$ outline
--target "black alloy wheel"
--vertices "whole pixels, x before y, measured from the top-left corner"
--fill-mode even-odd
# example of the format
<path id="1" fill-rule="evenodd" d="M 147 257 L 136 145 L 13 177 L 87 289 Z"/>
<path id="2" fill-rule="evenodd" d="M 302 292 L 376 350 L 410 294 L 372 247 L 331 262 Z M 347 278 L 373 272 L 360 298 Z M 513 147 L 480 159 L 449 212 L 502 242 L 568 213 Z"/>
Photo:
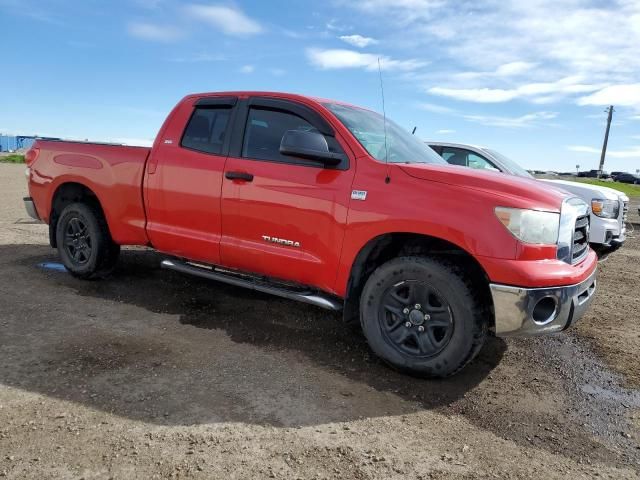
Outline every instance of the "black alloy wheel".
<path id="1" fill-rule="evenodd" d="M 382 301 L 379 319 L 385 339 L 395 348 L 407 355 L 422 357 L 431 357 L 438 354 L 446 347 L 452 336 L 454 329 L 454 319 L 450 306 L 441 294 L 432 286 L 422 281 L 402 281 L 388 289 Z"/>
<path id="2" fill-rule="evenodd" d="M 120 247 L 112 240 L 107 223 L 101 210 L 97 205 L 82 203 L 68 204 L 61 212 L 56 224 L 56 241 L 60 257 L 66 269 L 77 278 L 86 279 L 92 279 L 103 278 L 113 271 L 119 257 Z"/>
<path id="3" fill-rule="evenodd" d="M 482 347 L 491 318 L 485 298 L 481 293 L 486 286 L 469 278 L 466 271 L 448 259 L 419 256 L 399 256 L 379 266 L 368 278 L 360 297 L 360 324 L 369 345 L 374 352 L 393 368 L 417 376 L 442 378 L 455 374 L 473 359 Z"/>
<path id="4" fill-rule="evenodd" d="M 76 264 L 83 265 L 87 263 L 91 257 L 92 249 L 92 238 L 87 226 L 86 220 L 79 215 L 68 220 L 65 230 L 64 241 L 63 247 Z"/>

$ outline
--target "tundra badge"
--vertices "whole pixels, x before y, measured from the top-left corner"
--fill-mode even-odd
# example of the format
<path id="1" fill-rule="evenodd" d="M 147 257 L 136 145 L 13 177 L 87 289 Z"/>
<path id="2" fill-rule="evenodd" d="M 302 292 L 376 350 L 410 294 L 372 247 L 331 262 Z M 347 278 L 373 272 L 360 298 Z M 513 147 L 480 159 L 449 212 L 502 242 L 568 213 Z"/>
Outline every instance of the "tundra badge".
<path id="1" fill-rule="evenodd" d="M 286 246 L 296 247 L 298 248 L 300 247 L 300 243 L 296 241 L 288 240 L 280 238 L 268 236 L 269 235 L 262 235 L 263 240 L 270 243 L 274 243 Z"/>

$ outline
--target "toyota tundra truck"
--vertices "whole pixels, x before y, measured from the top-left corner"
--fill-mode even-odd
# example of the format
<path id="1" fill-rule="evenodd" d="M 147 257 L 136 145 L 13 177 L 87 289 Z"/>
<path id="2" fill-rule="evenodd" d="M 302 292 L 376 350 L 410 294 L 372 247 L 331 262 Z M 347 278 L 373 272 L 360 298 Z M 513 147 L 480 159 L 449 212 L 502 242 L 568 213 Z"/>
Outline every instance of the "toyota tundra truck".
<path id="1" fill-rule="evenodd" d="M 456 373 L 475 357 L 488 335 L 538 335 L 563 331 L 587 311 L 596 289 L 596 255 L 589 247 L 589 207 L 582 200 L 533 180 L 449 165 L 430 148 L 383 115 L 345 103 L 293 94 L 258 92 L 228 92 L 189 95 L 179 102 L 166 119 L 151 149 L 79 142 L 38 140 L 26 155 L 29 196 L 24 201 L 30 215 L 49 224 L 49 240 L 69 273 L 81 279 L 102 278 L 113 270 L 123 245 L 145 245 L 163 254 L 163 268 L 277 295 L 331 310 L 342 310 L 344 321 L 360 326 L 372 350 L 392 367 L 417 376 L 445 377 Z"/>

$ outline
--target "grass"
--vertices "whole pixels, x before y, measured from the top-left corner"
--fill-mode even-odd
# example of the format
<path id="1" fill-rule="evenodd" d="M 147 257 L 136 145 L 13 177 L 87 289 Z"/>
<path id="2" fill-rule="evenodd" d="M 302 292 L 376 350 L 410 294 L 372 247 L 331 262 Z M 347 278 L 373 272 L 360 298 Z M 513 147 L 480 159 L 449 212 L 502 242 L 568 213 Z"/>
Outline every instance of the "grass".
<path id="1" fill-rule="evenodd" d="M 595 179 L 576 179 L 575 181 L 586 183 L 598 186 L 602 186 L 612 188 L 616 190 L 620 191 L 631 197 L 640 197 L 640 185 L 636 185 L 616 182 L 606 181 Z"/>
<path id="2" fill-rule="evenodd" d="M 11 154 L 4 156 L 0 156 L 0 162 L 13 163 L 25 163 L 25 160 L 24 155 L 16 154 Z"/>

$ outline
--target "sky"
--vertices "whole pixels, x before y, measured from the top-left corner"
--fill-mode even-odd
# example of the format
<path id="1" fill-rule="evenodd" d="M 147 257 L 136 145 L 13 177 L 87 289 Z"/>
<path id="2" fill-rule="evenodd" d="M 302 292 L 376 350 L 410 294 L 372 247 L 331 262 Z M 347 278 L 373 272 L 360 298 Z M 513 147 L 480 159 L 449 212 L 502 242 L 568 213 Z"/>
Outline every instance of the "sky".
<path id="1" fill-rule="evenodd" d="M 0 133 L 25 134 L 149 145 L 170 109 L 188 93 L 231 90 L 261 90 L 294 92 L 344 101 L 382 111 L 378 58 L 381 65 L 387 116 L 425 140 L 451 141 L 493 147 L 530 169 L 569 171 L 597 168 L 606 124 L 606 106 L 615 105 L 605 171 L 634 171 L 640 168 L 640 1 L 636 0 L 471 0 L 326 0 L 318 3 L 299 0 L 230 1 L 124 0 L 0 0 Z"/>

